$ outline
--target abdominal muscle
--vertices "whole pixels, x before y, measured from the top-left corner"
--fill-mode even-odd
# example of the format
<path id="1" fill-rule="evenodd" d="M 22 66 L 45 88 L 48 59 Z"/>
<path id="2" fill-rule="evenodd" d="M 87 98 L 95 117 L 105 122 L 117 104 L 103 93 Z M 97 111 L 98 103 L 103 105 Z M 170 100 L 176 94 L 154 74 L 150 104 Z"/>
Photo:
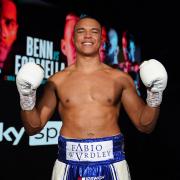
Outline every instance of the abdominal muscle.
<path id="1" fill-rule="evenodd" d="M 107 106 L 89 105 L 84 105 L 80 108 L 65 108 L 65 109 L 61 107 L 61 111 L 60 112 L 63 123 L 60 133 L 63 136 L 71 138 L 83 139 L 90 138 L 98 138 L 111 136 L 116 135 L 120 133 L 120 129 L 118 124 L 119 108 L 111 106 Z"/>

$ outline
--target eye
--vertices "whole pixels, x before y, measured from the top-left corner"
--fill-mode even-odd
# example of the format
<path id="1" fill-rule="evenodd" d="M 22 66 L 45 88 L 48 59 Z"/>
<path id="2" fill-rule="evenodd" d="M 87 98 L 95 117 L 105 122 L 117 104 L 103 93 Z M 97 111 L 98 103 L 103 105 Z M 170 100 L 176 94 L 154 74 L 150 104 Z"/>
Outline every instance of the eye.
<path id="1" fill-rule="evenodd" d="M 15 24 L 15 22 L 11 19 L 6 19 L 5 23 L 7 27 L 13 27 Z"/>
<path id="2" fill-rule="evenodd" d="M 84 31 L 84 29 L 77 29 L 77 31 L 75 32 L 79 33 L 83 33 Z"/>
<path id="3" fill-rule="evenodd" d="M 98 33 L 100 31 L 96 30 L 92 30 L 93 33 Z"/>

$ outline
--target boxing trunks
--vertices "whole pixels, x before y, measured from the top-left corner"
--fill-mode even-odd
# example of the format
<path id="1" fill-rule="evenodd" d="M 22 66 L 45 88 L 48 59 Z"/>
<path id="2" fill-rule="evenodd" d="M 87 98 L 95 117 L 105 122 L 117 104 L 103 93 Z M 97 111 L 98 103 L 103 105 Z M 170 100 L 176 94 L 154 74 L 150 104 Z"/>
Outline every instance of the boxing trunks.
<path id="1" fill-rule="evenodd" d="M 124 148 L 123 149 L 124 143 L 124 139 L 122 134 L 120 134 L 115 136 L 102 138 L 88 139 L 71 139 L 59 136 L 58 143 L 58 157 L 54 165 L 52 176 L 52 180 L 130 180 L 130 176 L 128 167 L 127 163 L 125 159 Z"/>

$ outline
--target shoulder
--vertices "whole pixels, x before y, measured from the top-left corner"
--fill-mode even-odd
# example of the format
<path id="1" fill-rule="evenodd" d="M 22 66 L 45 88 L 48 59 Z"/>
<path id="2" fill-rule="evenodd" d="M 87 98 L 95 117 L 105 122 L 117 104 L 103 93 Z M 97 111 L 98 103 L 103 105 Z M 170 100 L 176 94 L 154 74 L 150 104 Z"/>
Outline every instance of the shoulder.
<path id="1" fill-rule="evenodd" d="M 129 74 L 118 69 L 113 68 L 108 66 L 106 69 L 107 73 L 109 74 L 116 83 L 122 86 L 127 87 L 132 86 L 130 87 L 134 86 L 134 82 L 132 78 Z"/>
<path id="2" fill-rule="evenodd" d="M 104 64 L 104 70 L 116 79 L 123 79 L 128 81 L 132 81 L 132 80 L 131 76 L 127 73 L 122 71 L 123 70 L 116 69 Z"/>
<path id="3" fill-rule="evenodd" d="M 54 74 L 48 78 L 47 83 L 48 84 L 53 84 L 54 86 L 58 86 L 62 84 L 71 73 L 73 70 L 74 69 L 70 66 L 61 71 L 59 71 Z"/>

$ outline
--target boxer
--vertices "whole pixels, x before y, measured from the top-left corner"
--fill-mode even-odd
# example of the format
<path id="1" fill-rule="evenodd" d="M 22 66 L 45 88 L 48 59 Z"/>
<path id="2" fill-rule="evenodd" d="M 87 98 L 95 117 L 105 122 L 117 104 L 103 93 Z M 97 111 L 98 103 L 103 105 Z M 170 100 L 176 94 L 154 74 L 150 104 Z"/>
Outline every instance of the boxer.
<path id="1" fill-rule="evenodd" d="M 144 84 L 147 88 L 147 99 L 145 101 L 138 95 L 132 78 L 126 73 L 114 69 L 104 64 L 100 60 L 99 49 L 101 45 L 101 25 L 96 19 L 89 17 L 84 17 L 79 20 L 75 26 L 74 43 L 76 50 L 76 59 L 75 63 L 69 66 L 62 71 L 56 73 L 48 79 L 40 100 L 36 103 L 36 91 L 43 78 L 43 70 L 37 64 L 26 64 L 22 67 L 17 75 L 16 81 L 18 89 L 20 95 L 21 115 L 26 131 L 29 135 L 33 135 L 41 131 L 54 112 L 56 107 L 62 119 L 62 127 L 59 133 L 58 146 L 58 155 L 54 165 L 52 176 L 52 180 L 58 180 L 62 179 L 73 180 L 82 179 L 130 180 L 130 174 L 124 151 L 124 138 L 118 121 L 120 114 L 120 109 L 122 105 L 132 122 L 139 131 L 146 133 L 151 133 L 156 125 L 160 110 L 160 105 L 162 101 L 163 93 L 167 85 L 167 73 L 162 63 L 154 59 L 148 60 L 143 62 L 140 67 L 140 76 Z"/>

